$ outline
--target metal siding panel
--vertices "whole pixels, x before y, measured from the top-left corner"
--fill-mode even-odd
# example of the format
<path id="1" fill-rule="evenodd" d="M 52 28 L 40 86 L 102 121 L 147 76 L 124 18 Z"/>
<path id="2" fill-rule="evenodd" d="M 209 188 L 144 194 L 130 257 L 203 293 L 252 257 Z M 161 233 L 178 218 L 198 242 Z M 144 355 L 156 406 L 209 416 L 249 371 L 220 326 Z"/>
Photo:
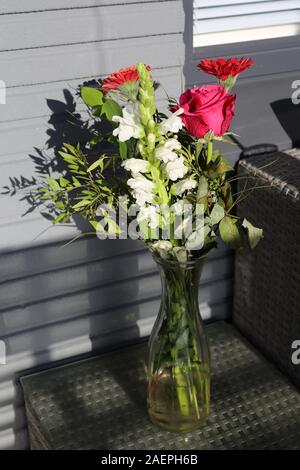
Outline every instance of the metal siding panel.
<path id="1" fill-rule="evenodd" d="M 19 0 L 1 0 L 0 13 L 3 14 L 13 14 L 21 12 L 44 11 L 60 10 L 67 9 L 86 8 L 108 5 L 118 5 L 123 7 L 131 4 L 137 3 L 137 0 L 51 0 L 51 4 L 48 0 L 22 0 L 22 2 Z M 164 0 L 139 0 L 139 3 L 159 3 L 163 3 Z M 165 0 L 173 3 L 177 2 L 179 0 Z"/>
<path id="2" fill-rule="evenodd" d="M 144 37 L 137 39 L 132 38 L 128 39 L 62 46 L 3 52 L 0 53 L 1 79 L 5 82 L 7 87 L 63 80 L 71 80 L 75 78 L 110 74 L 113 70 L 117 70 L 122 67 L 142 61 L 150 65 L 154 68 L 162 68 L 178 66 L 183 63 L 184 50 L 181 33 L 176 34 L 148 37 Z"/>
<path id="3" fill-rule="evenodd" d="M 142 252 L 133 256 L 131 253 L 126 257 L 83 265 L 79 268 L 75 267 L 38 275 L 17 281 L 13 281 L 0 285 L 1 306 L 0 317 L 0 323 L 3 337 L 34 328 L 85 316 L 100 314 L 103 322 L 108 324 L 113 316 L 112 309 L 124 306 L 124 310 L 136 309 L 134 305 L 160 295 L 160 283 L 157 270 L 149 254 Z M 214 282 L 222 280 L 231 276 L 232 266 L 232 260 L 230 256 L 211 260 L 206 264 L 203 274 L 203 289 Z M 218 301 L 219 297 L 215 299 L 209 298 L 209 302 Z"/>
<path id="4" fill-rule="evenodd" d="M 181 1 L 173 3 L 166 2 L 160 3 L 150 3 L 129 5 L 121 9 L 119 5 L 80 9 L 59 10 L 55 11 L 14 15 L 0 15 L 1 41 L 0 45 L 1 51 L 60 45 L 104 41 L 132 37 L 137 38 L 161 34 L 165 35 L 183 32 L 184 16 Z M 168 20 L 172 14 L 172 22 Z"/>
<path id="5" fill-rule="evenodd" d="M 8 88 L 6 96 L 7 106 L 1 107 L 0 123 L 45 116 L 50 115 L 54 107 L 57 113 L 64 111 L 66 98 L 65 93 L 69 96 L 75 94 L 77 87 L 86 81 L 105 77 L 105 75 L 100 75 L 93 77 L 85 77 L 79 80 L 70 80 L 66 81 L 33 85 Z M 182 67 L 178 66 L 174 66 L 166 69 L 153 70 L 153 76 L 156 81 L 162 85 L 156 91 L 157 100 L 161 100 L 160 106 L 164 104 L 163 102 L 166 98 L 165 90 L 168 91 L 169 96 L 177 96 L 181 89 L 182 77 Z M 79 101 L 76 107 L 76 112 L 80 112 L 85 108 Z"/>

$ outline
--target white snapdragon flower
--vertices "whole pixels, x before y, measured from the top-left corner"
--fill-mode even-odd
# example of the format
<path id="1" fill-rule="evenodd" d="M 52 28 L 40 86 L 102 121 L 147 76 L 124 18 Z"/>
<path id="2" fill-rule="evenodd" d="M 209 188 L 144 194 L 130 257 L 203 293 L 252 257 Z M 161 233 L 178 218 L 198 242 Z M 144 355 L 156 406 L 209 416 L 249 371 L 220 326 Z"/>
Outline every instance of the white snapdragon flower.
<path id="1" fill-rule="evenodd" d="M 175 138 L 170 138 L 165 141 L 164 146 L 172 151 L 181 149 L 181 145 L 179 141 Z"/>
<path id="2" fill-rule="evenodd" d="M 169 118 L 165 119 L 164 118 L 160 124 L 160 127 L 162 134 L 166 134 L 169 132 L 176 133 L 183 127 L 183 123 L 179 115 L 183 113 L 185 111 L 181 108 L 180 108 L 172 114 Z"/>
<path id="3" fill-rule="evenodd" d="M 166 169 L 169 177 L 172 181 L 176 181 L 177 179 L 182 178 L 185 176 L 188 171 L 188 168 L 184 165 L 184 161 L 183 157 L 178 157 L 177 159 L 173 161 L 169 161 L 166 166 Z"/>
<path id="4" fill-rule="evenodd" d="M 124 107 L 122 111 L 123 117 L 119 116 L 113 116 L 111 121 L 119 123 L 119 126 L 113 130 L 113 135 L 118 137 L 121 142 L 124 142 L 128 140 L 133 137 L 137 139 L 140 137 L 142 129 L 139 119 L 137 114 L 132 107 Z"/>
<path id="5" fill-rule="evenodd" d="M 181 147 L 180 141 L 179 143 L 177 139 L 173 138 L 166 140 L 166 141 L 163 145 L 163 146 L 156 148 L 155 153 L 156 158 L 157 158 L 165 163 L 168 163 L 169 161 L 173 161 L 177 159 L 177 154 L 173 151 L 175 150 L 179 150 Z"/>
<path id="6" fill-rule="evenodd" d="M 142 190 L 134 190 L 133 189 L 132 194 L 135 199 L 137 204 L 141 207 L 145 205 L 145 203 L 151 203 L 153 199 L 153 194 Z"/>
<path id="7" fill-rule="evenodd" d="M 174 187 L 177 195 L 181 195 L 186 191 L 188 191 L 196 188 L 197 186 L 197 182 L 194 180 L 190 178 L 186 178 L 174 184 Z"/>
<path id="8" fill-rule="evenodd" d="M 158 215 L 156 207 L 152 205 L 148 205 L 150 206 L 145 206 L 141 207 L 137 216 L 137 221 L 140 222 L 144 220 L 147 220 L 151 229 L 154 229 L 158 227 L 159 223 L 159 215 Z"/>
<path id="9" fill-rule="evenodd" d="M 147 172 L 148 166 L 148 162 L 144 160 L 135 158 L 130 158 L 128 159 L 122 163 L 122 165 L 127 171 L 131 171 L 132 175 L 135 176 L 139 173 L 143 173 Z"/>
<path id="10" fill-rule="evenodd" d="M 130 178 L 127 182 L 128 186 L 132 189 L 132 194 L 136 201 L 139 206 L 144 206 L 146 202 L 150 203 L 154 197 L 152 192 L 154 188 L 154 183 L 142 175 L 137 173 L 134 178 Z"/>
<path id="11" fill-rule="evenodd" d="M 161 147 L 160 147 L 155 150 L 155 154 L 156 158 L 157 158 L 165 163 L 168 163 L 169 161 L 173 161 L 177 159 L 177 154 L 169 149 L 163 146 Z"/>

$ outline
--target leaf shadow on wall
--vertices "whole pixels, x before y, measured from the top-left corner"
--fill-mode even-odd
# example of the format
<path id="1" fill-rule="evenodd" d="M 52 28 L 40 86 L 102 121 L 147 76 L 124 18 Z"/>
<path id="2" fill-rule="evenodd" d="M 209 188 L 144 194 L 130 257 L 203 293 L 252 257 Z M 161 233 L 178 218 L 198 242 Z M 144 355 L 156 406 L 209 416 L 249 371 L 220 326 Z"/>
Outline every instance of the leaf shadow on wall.
<path id="1" fill-rule="evenodd" d="M 19 316 L 18 330 L 27 332 L 30 339 L 24 344 L 13 342 L 8 347 L 10 355 L 30 350 L 33 356 L 41 355 L 41 343 L 43 351 L 43 367 L 58 361 L 53 345 L 73 342 L 72 353 L 67 351 L 61 361 L 73 361 L 82 354 L 107 350 L 117 346 L 136 341 L 140 334 L 139 322 L 144 320 L 157 313 L 158 294 L 155 290 L 158 284 L 158 275 L 154 264 L 149 261 L 149 253 L 140 243 L 132 240 L 98 240 L 94 237 L 84 236 L 75 242 L 61 249 L 63 242 L 47 243 L 47 257 L 39 257 L 37 270 L 42 272 L 31 285 L 31 291 L 26 293 L 26 302 L 20 297 L 17 302 L 26 305 L 26 314 Z M 51 222 L 56 217 L 40 202 L 38 189 L 43 181 L 55 172 L 60 173 L 67 170 L 57 152 L 65 141 L 74 144 L 87 141 L 91 132 L 91 126 L 77 109 L 77 100 L 69 90 L 64 90 L 64 101 L 46 100 L 52 113 L 48 121 L 47 140 L 44 149 L 37 148 L 28 156 L 33 160 L 35 170 L 31 178 L 12 175 L 9 183 L 2 191 L 26 201 L 28 208 L 23 217 L 36 210 Z M 90 225 L 78 216 L 74 221 L 79 232 L 83 234 L 90 231 Z M 47 265 L 52 253 L 60 249 L 61 255 L 60 266 Z M 130 380 L 126 381 L 121 378 L 120 385 L 130 393 Z M 33 307 L 38 301 L 44 313 L 37 318 L 37 310 Z M 30 258 L 35 246 L 21 253 L 23 257 Z M 61 279 L 60 283 L 50 281 L 57 276 Z M 3 324 L 3 335 L 8 332 Z M 68 261 L 64 266 L 64 256 Z"/>

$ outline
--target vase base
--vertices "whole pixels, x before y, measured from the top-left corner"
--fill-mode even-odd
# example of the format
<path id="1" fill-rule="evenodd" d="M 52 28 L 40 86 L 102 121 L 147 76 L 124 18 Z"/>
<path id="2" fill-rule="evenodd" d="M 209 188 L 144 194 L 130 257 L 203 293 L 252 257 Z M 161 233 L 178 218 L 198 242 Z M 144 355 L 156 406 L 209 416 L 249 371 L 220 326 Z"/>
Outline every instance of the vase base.
<path id="1" fill-rule="evenodd" d="M 150 411 L 148 412 L 150 420 L 154 425 L 159 427 L 165 430 L 170 432 L 185 433 L 190 432 L 201 427 L 205 425 L 207 421 L 207 416 L 202 416 L 204 417 L 194 422 L 188 421 L 178 420 L 170 421 L 162 418 L 164 417 L 153 415 Z"/>

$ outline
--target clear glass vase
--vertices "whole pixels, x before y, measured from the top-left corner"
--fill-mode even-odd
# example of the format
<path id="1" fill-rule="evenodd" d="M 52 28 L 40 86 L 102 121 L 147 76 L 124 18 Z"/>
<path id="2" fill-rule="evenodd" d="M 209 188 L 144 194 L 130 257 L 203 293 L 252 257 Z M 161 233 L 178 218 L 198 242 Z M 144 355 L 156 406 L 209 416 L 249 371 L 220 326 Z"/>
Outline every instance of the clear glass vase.
<path id="1" fill-rule="evenodd" d="M 210 364 L 208 344 L 199 310 L 198 297 L 198 288 L 204 260 L 190 261 L 184 264 L 174 261 L 167 261 L 154 257 L 160 269 L 162 284 L 162 297 L 159 313 L 152 332 L 149 343 L 148 388 L 148 412 L 151 420 L 154 424 L 171 431 L 188 431 L 196 428 L 202 424 L 209 414 L 210 398 Z"/>

